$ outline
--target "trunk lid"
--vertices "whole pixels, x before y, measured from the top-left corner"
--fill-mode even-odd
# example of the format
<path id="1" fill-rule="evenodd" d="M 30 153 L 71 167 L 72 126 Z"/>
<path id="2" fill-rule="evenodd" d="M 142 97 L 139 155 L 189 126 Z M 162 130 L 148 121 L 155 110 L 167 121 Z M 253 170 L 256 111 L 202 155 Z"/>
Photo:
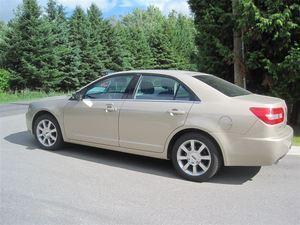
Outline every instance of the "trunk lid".
<path id="1" fill-rule="evenodd" d="M 246 102 L 250 102 L 254 104 L 263 105 L 269 105 L 271 106 L 280 105 L 283 107 L 285 107 L 285 101 L 279 98 L 267 96 L 255 94 L 248 94 L 250 95 L 245 95 L 233 97 L 233 98 L 238 99 L 239 99 Z"/>

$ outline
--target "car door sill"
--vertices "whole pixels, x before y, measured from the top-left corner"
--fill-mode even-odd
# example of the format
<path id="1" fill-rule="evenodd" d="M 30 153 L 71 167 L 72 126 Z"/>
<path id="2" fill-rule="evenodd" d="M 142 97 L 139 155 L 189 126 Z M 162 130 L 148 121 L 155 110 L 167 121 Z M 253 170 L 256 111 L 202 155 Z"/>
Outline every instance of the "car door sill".
<path id="1" fill-rule="evenodd" d="M 81 141 L 72 139 L 68 139 L 64 142 L 76 144 L 103 149 L 117 151 L 126 153 L 131 154 L 139 155 L 157 158 L 163 159 L 167 159 L 167 158 L 163 152 L 145 151 L 146 150 L 135 149 L 123 147 L 113 145 L 109 145 L 101 144 L 93 142 Z"/>

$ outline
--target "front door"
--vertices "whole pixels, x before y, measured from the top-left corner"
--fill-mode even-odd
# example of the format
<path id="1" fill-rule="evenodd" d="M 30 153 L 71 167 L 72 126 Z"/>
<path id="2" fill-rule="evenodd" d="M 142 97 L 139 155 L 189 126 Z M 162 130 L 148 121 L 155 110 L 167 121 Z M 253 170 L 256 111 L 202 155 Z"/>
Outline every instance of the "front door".
<path id="1" fill-rule="evenodd" d="M 137 85 L 133 98 L 125 100 L 120 113 L 119 125 L 120 145 L 122 147 L 155 152 L 163 152 L 165 143 L 168 136 L 177 128 L 184 125 L 187 116 L 193 103 L 192 95 L 187 90 L 179 81 L 169 77 L 153 75 L 142 75 Z"/>
<path id="2" fill-rule="evenodd" d="M 123 103 L 123 99 L 127 92 L 129 84 L 133 77 L 133 75 L 115 75 L 113 76 L 104 78 L 86 88 L 83 96 L 83 100 L 79 101 L 71 101 L 64 107 L 64 125 L 65 133 L 68 139 L 114 146 L 118 146 L 118 121 L 120 109 Z"/>

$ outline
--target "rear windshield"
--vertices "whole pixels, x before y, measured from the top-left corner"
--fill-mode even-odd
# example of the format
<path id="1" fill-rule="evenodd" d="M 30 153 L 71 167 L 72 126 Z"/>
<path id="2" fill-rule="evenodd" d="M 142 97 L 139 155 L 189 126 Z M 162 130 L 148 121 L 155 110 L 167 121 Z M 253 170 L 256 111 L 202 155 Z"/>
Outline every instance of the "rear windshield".
<path id="1" fill-rule="evenodd" d="M 252 93 L 238 86 L 224 80 L 220 78 L 214 76 L 206 75 L 199 75 L 194 77 L 222 93 L 230 97 L 240 96 L 244 95 L 248 95 Z"/>

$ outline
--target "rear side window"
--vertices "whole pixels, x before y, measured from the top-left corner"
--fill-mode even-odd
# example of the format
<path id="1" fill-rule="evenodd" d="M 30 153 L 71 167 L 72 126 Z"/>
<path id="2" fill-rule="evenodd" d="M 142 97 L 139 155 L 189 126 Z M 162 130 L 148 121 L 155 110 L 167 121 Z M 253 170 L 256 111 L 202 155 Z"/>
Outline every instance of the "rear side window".
<path id="1" fill-rule="evenodd" d="M 238 96 L 247 95 L 251 94 L 251 92 L 244 89 L 238 86 L 224 80 L 220 78 L 214 76 L 206 75 L 198 75 L 200 76 L 195 76 L 195 78 L 201 81 L 217 90 L 225 95 L 229 96 L 230 97 L 234 97 Z"/>
<path id="2" fill-rule="evenodd" d="M 192 99 L 192 95 L 177 81 L 171 78 L 159 76 L 153 76 L 150 75 L 146 76 L 142 76 L 139 83 L 138 84 L 136 92 L 134 98 L 137 99 L 162 100 L 179 100 L 188 101 Z"/>

